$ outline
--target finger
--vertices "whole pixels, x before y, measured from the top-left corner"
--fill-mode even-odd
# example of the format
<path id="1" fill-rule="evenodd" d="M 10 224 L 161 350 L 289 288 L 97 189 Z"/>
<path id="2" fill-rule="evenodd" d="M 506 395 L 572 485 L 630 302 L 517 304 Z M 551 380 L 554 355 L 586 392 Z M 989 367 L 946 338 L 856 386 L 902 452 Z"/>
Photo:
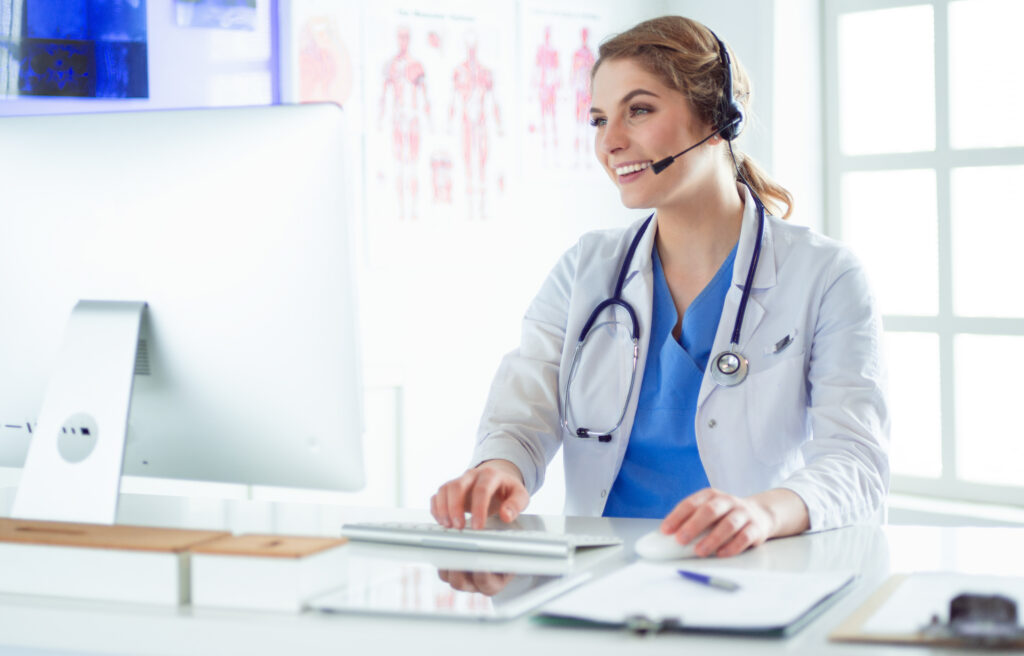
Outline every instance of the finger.
<path id="1" fill-rule="evenodd" d="M 715 523 L 735 507 L 735 500 L 732 496 L 715 493 L 704 503 L 693 511 L 688 519 L 684 521 L 677 532 L 677 536 L 681 543 L 687 544 L 705 531 L 711 530 Z"/>
<path id="2" fill-rule="evenodd" d="M 471 472 L 450 482 L 446 487 L 446 501 L 449 523 L 448 527 L 459 529 L 465 528 L 465 497 L 475 481 L 475 475 Z"/>
<path id="3" fill-rule="evenodd" d="M 477 588 L 473 583 L 468 572 L 462 571 L 451 571 L 449 575 L 449 580 L 447 581 L 451 587 L 457 590 L 471 592 L 476 592 Z"/>
<path id="4" fill-rule="evenodd" d="M 688 519 L 696 509 L 705 503 L 709 497 L 715 491 L 710 488 L 705 488 L 690 495 L 679 502 L 675 507 L 663 520 L 660 527 L 661 531 L 666 534 L 671 534 L 677 532 L 682 525 L 684 521 Z"/>
<path id="5" fill-rule="evenodd" d="M 450 518 L 448 514 L 448 509 L 447 498 L 450 486 L 455 481 L 448 481 L 438 489 L 436 493 L 431 498 L 430 507 L 430 511 L 435 520 L 443 526 L 450 527 Z"/>
<path id="6" fill-rule="evenodd" d="M 499 512 L 499 516 L 504 522 L 509 523 L 515 520 L 521 512 L 525 509 L 529 502 L 529 494 L 524 486 L 518 481 L 513 481 L 511 490 L 507 497 L 502 504 Z"/>
<path id="7" fill-rule="evenodd" d="M 716 551 L 716 556 L 721 557 L 731 557 L 743 552 L 764 542 L 761 532 L 755 522 L 751 521 L 735 534 L 730 541 Z"/>
<path id="8" fill-rule="evenodd" d="M 441 486 L 432 499 L 432 512 L 439 524 L 447 528 L 451 528 L 451 521 L 448 512 L 448 507 L 447 500 L 448 492 L 451 481 Z"/>
<path id="9" fill-rule="evenodd" d="M 448 482 L 440 491 L 438 500 L 439 514 L 442 516 L 443 524 L 447 529 L 453 527 L 453 519 L 450 508 L 450 498 L 454 495 L 458 493 L 455 487 L 456 480 Z"/>
<path id="10" fill-rule="evenodd" d="M 700 556 L 715 554 L 750 522 L 750 515 L 743 508 L 736 508 L 719 518 L 706 536 L 695 545 L 695 553 Z"/>
<path id="11" fill-rule="evenodd" d="M 506 574 L 485 572 L 479 572 L 473 575 L 473 582 L 479 592 L 487 596 L 492 596 L 504 589 L 510 579 L 510 575 Z"/>
<path id="12" fill-rule="evenodd" d="M 500 474 L 491 470 L 485 470 L 477 477 L 477 481 L 471 493 L 471 524 L 474 529 L 480 529 L 484 528 L 492 500 L 498 491 L 501 483 Z"/>

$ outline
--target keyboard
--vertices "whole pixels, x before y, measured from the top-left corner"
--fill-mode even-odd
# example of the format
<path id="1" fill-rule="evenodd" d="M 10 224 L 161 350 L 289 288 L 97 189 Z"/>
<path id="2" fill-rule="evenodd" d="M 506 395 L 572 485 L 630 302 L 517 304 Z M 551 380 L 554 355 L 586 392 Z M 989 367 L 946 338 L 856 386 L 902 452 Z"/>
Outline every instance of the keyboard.
<path id="1" fill-rule="evenodd" d="M 381 522 L 348 523 L 342 526 L 341 534 L 351 540 L 446 549 L 535 556 L 566 557 L 581 548 L 621 545 L 622 540 L 616 537 L 590 535 L 553 533 L 544 531 L 513 529 L 449 529 L 433 523 Z"/>

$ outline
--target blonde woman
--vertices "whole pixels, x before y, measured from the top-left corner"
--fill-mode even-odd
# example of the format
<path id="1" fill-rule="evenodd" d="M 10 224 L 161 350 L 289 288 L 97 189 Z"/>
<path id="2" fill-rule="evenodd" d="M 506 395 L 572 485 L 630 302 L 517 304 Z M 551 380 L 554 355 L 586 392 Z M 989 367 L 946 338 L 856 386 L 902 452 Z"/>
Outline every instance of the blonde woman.
<path id="1" fill-rule="evenodd" d="M 888 417 L 879 349 L 880 319 L 860 264 L 841 244 L 785 221 L 792 211 L 792 197 L 734 145 L 750 103 L 750 80 L 727 48 L 706 26 L 683 17 L 667 16 L 644 22 L 602 43 L 593 71 L 592 118 L 595 154 L 628 208 L 655 208 L 651 217 L 623 229 L 588 233 L 560 259 L 525 314 L 520 346 L 503 360 L 486 405 L 470 470 L 441 486 L 430 502 L 435 519 L 446 527 L 464 528 L 466 511 L 476 529 L 493 513 L 510 522 L 525 508 L 559 446 L 565 449 L 566 515 L 663 517 L 660 530 L 685 545 L 694 541 L 697 555 L 732 556 L 772 538 L 847 525 L 877 515 L 888 491 Z"/>

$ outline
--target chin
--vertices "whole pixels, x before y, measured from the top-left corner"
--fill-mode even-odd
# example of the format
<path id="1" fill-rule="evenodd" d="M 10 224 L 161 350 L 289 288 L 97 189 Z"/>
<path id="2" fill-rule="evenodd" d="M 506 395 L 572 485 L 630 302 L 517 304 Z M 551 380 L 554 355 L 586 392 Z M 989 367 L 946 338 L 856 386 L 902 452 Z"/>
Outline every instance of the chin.
<path id="1" fill-rule="evenodd" d="M 647 200 L 624 194 L 620 194 L 620 200 L 623 206 L 628 209 L 645 209 L 651 206 Z"/>

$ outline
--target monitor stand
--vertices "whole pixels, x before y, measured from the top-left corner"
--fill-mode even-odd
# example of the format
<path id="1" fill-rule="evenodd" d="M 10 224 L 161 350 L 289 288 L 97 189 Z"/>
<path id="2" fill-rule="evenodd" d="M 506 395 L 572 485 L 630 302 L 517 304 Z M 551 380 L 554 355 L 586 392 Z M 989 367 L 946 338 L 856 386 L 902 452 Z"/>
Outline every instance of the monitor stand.
<path id="1" fill-rule="evenodd" d="M 15 518 L 110 524 L 115 521 L 140 327 L 146 303 L 142 302 L 82 300 L 77 303 L 68 322 L 57 361 L 30 444 L 11 512 Z"/>

